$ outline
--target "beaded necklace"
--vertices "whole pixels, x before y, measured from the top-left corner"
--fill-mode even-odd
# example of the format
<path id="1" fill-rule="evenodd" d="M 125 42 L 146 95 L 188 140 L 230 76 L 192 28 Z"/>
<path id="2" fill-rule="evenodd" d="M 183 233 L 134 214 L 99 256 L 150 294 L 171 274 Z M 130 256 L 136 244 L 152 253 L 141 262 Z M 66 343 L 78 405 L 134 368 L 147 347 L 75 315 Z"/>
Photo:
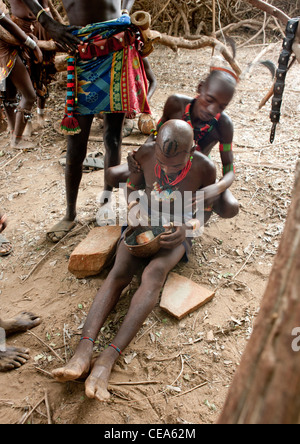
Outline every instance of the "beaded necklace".
<path id="1" fill-rule="evenodd" d="M 221 116 L 221 113 L 217 114 L 213 119 L 202 128 L 195 128 L 192 123 L 191 112 L 192 107 L 197 99 L 197 98 L 187 105 L 185 112 L 183 115 L 182 120 L 186 121 L 193 129 L 194 131 L 195 142 L 196 142 L 198 149 L 196 150 L 201 151 L 200 144 L 201 141 L 205 138 L 207 134 L 211 132 L 217 124 L 218 123 Z"/>
<path id="2" fill-rule="evenodd" d="M 191 169 L 192 166 L 193 156 L 191 156 L 186 166 L 185 167 L 172 182 L 171 182 L 169 177 L 162 171 L 161 166 L 157 163 L 154 168 L 155 172 L 155 176 L 159 180 L 153 184 L 154 191 L 161 193 L 161 192 L 166 191 L 169 195 L 173 193 L 174 189 L 178 184 L 184 180 Z"/>

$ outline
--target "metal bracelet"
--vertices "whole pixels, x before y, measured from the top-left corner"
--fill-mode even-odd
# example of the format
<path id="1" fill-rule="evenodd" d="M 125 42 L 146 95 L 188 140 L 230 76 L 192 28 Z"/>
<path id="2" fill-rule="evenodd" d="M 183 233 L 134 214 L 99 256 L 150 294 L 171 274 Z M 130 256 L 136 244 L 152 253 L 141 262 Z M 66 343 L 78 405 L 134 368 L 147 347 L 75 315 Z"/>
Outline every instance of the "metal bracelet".
<path id="1" fill-rule="evenodd" d="M 0 15 L 0 20 L 4 19 L 6 16 L 4 12 Z"/>
<path id="2" fill-rule="evenodd" d="M 37 13 L 36 18 L 36 20 L 39 21 L 39 19 L 42 13 L 46 13 L 48 12 L 44 9 L 42 9 Z"/>
<path id="3" fill-rule="evenodd" d="M 30 49 L 34 50 L 37 46 L 36 42 L 28 36 L 25 42 L 24 41 L 24 45 L 28 46 Z"/>

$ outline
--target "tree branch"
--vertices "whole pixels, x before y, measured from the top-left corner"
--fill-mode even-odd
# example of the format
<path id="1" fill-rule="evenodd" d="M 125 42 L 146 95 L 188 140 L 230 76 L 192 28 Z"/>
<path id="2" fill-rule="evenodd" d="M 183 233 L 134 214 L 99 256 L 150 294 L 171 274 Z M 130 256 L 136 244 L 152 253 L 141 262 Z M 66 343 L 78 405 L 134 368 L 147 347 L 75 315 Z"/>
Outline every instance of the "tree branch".
<path id="1" fill-rule="evenodd" d="M 272 5 L 271 5 L 266 2 L 262 0 L 246 0 L 247 2 L 251 4 L 255 7 L 275 17 L 286 25 L 287 23 L 290 19 L 291 18 L 282 11 L 276 7 Z"/>

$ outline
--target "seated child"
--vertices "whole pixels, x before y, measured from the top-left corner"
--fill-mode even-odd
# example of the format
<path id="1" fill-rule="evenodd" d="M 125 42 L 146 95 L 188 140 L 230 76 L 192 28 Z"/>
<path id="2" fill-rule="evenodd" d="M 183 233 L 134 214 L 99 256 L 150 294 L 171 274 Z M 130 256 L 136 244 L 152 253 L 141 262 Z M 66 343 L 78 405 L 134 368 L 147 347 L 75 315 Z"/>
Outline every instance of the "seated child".
<path id="1" fill-rule="evenodd" d="M 169 231 L 160 238 L 160 251 L 148 260 L 135 257 L 130 253 L 122 238 L 119 244 L 114 265 L 107 278 L 97 294 L 90 310 L 84 326 L 81 339 L 74 356 L 66 366 L 53 371 L 54 378 L 62 382 L 72 380 L 89 375 L 85 383 L 85 389 L 87 397 L 105 401 L 109 399 L 108 384 L 113 367 L 119 356 L 134 338 L 157 303 L 162 289 L 169 273 L 190 250 L 190 243 L 187 234 L 190 227 L 185 222 L 175 227 L 175 231 Z M 193 131 L 189 124 L 181 120 L 170 120 L 161 127 L 156 140 L 150 140 L 136 153 L 136 158 L 140 165 L 141 173 L 131 173 L 128 184 L 129 198 L 132 191 L 143 188 L 150 204 L 151 197 L 161 193 L 161 197 L 166 199 L 176 191 L 177 196 L 184 196 L 184 192 L 189 192 L 195 196 L 198 190 L 203 190 L 205 203 L 210 203 L 225 190 L 221 181 L 216 184 L 216 170 L 212 161 L 201 153 L 195 151 Z M 92 357 L 94 343 L 105 321 L 118 302 L 122 292 L 131 282 L 142 261 L 145 265 L 140 286 L 132 298 L 128 312 L 113 342 L 102 352 L 92 366 Z M 233 172 L 231 176 L 232 182 L 234 177 Z"/>

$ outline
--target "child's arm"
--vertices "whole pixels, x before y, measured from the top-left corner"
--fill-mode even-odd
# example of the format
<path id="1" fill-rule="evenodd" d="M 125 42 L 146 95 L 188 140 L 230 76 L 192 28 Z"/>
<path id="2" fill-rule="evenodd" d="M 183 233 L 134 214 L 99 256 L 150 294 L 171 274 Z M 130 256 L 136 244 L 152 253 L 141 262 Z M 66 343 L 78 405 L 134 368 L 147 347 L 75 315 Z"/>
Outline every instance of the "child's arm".
<path id="1" fill-rule="evenodd" d="M 72 31 L 81 27 L 75 26 L 66 26 L 59 23 L 52 18 L 45 10 L 37 0 L 22 0 L 25 5 L 35 14 L 38 20 L 41 24 L 48 32 L 55 41 L 60 44 L 65 52 L 77 52 L 77 46 L 82 42 L 77 37 L 72 34 Z"/>
<path id="2" fill-rule="evenodd" d="M 147 57 L 143 59 L 143 61 L 144 65 L 147 78 L 147 79 L 149 83 L 148 95 L 147 96 L 148 100 L 150 100 L 154 93 L 157 87 L 157 80 L 155 75 L 151 68 L 151 66 Z"/>
<path id="3" fill-rule="evenodd" d="M 146 153 L 147 149 L 145 146 L 141 146 L 135 153 L 135 157 L 139 165 L 139 170 L 133 171 L 130 168 L 130 159 L 128 159 L 128 162 L 130 171 L 130 175 L 127 181 L 127 190 L 128 200 L 129 202 L 129 197 L 132 192 L 137 191 L 143 189 L 145 189 L 145 179 L 143 170 L 142 166 L 143 160 L 145 156 L 145 151 Z"/>
<path id="4" fill-rule="evenodd" d="M 223 176 L 231 172 L 235 173 L 234 159 L 233 150 L 233 141 L 234 129 L 233 124 L 230 118 L 224 113 L 221 120 L 219 124 L 220 142 L 220 154 L 223 167 Z"/>
<path id="5" fill-rule="evenodd" d="M 43 59 L 43 56 L 41 51 L 36 42 L 32 39 L 18 26 L 13 22 L 10 18 L 0 11 L 0 25 L 4 28 L 11 34 L 23 45 L 33 50 L 35 56 L 38 63 L 41 63 Z"/>

